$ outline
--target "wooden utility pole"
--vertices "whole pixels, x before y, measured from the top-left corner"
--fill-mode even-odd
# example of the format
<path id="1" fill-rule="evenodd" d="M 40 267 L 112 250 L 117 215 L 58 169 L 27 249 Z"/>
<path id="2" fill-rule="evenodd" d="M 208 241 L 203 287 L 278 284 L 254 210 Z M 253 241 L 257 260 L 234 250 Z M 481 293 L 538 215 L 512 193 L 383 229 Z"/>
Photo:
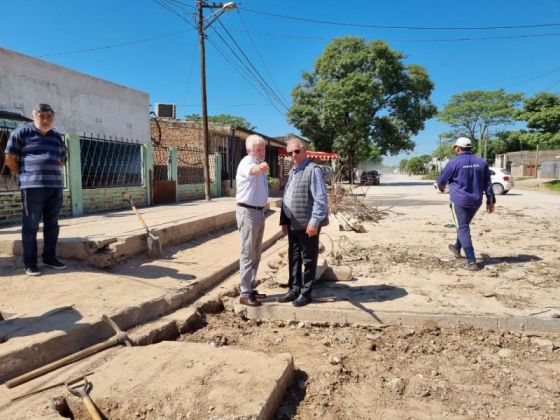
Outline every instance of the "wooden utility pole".
<path id="1" fill-rule="evenodd" d="M 203 143 L 203 171 L 204 181 L 205 199 L 210 202 L 211 199 L 209 164 L 209 134 L 207 108 L 206 85 L 205 58 L 205 38 L 204 27 L 203 4 L 203 0 L 198 0 L 197 3 L 199 40 L 200 48 L 200 64 L 201 86 L 202 123 Z"/>

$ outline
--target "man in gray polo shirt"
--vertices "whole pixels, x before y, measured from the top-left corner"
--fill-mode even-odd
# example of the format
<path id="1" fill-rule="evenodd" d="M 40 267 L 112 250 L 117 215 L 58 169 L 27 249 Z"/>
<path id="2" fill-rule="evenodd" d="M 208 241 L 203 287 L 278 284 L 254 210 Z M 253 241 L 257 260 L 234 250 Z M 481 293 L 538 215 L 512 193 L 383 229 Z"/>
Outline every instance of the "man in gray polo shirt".
<path id="1" fill-rule="evenodd" d="M 258 268 L 261 256 L 261 248 L 264 231 L 265 219 L 264 211 L 268 196 L 268 188 L 266 175 L 269 171 L 269 167 L 265 160 L 265 141 L 260 135 L 250 135 L 246 140 L 246 149 L 248 154 L 241 161 L 238 167 L 236 177 L 236 215 L 237 225 L 241 235 L 240 278 L 241 276 L 240 291 L 240 303 L 249 306 L 261 306 L 260 299 L 266 296 L 257 292 L 254 288 Z"/>

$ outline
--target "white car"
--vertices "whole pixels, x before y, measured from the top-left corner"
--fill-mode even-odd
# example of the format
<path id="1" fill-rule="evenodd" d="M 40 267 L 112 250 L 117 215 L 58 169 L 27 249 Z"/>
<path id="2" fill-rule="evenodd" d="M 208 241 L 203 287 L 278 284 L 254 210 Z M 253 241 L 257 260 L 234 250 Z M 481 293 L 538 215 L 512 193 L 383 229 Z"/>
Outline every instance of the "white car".
<path id="1" fill-rule="evenodd" d="M 491 181 L 494 193 L 497 195 L 501 195 L 505 194 L 511 190 L 514 186 L 514 180 L 509 171 L 499 168 L 491 167 L 489 168 L 491 175 Z M 438 190 L 437 182 L 434 182 L 434 189 Z M 446 184 L 444 193 L 449 193 L 448 188 Z"/>
<path id="2" fill-rule="evenodd" d="M 509 172 L 505 169 L 490 167 L 491 179 L 493 190 L 495 194 L 500 195 L 506 194 L 508 192 L 514 187 L 514 182 L 513 178 Z"/>

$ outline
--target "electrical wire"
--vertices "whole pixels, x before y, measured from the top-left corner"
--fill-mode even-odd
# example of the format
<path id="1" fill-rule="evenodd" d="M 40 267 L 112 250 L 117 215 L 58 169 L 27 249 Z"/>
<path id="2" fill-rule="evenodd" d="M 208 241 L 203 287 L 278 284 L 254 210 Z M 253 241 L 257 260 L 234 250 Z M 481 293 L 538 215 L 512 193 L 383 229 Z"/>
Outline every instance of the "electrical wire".
<path id="1" fill-rule="evenodd" d="M 250 67 L 252 69 L 251 73 L 259 79 L 265 87 L 280 104 L 287 110 L 290 108 L 284 103 L 282 99 L 274 90 L 262 76 L 260 73 L 238 43 L 227 29 L 222 22 L 218 21 L 218 23 L 226 33 L 242 55 L 246 62 Z"/>
<path id="2" fill-rule="evenodd" d="M 445 26 L 416 26 L 394 25 L 361 24 L 314 19 L 294 16 L 290 16 L 276 13 L 261 11 L 253 9 L 238 7 L 238 9 L 262 15 L 297 21 L 337 26 L 356 27 L 366 28 L 387 29 L 423 30 L 485 30 L 508 29 L 544 28 L 547 27 L 556 27 L 560 26 L 560 23 L 550 23 L 523 25 L 480 26 L 459 26 L 453 27 Z"/>
<path id="3" fill-rule="evenodd" d="M 242 23 L 242 24 L 246 31 L 247 36 L 249 39 L 255 51 L 259 57 L 269 77 L 277 91 L 280 92 L 281 90 L 278 85 L 275 81 L 266 63 L 266 61 L 258 49 L 252 37 L 251 37 L 242 15 L 238 10 L 237 14 Z M 285 98 L 281 98 L 282 100 Z"/>
<path id="4" fill-rule="evenodd" d="M 37 56 L 38 58 L 57 56 L 62 56 L 67 55 L 84 53 L 98 51 L 127 46 L 148 42 L 164 38 L 178 35 L 186 33 L 192 30 L 182 30 L 180 31 L 174 32 L 137 40 L 119 43 L 102 46 L 98 47 L 94 47 L 85 49 L 65 51 L 65 52 L 50 53 Z"/>

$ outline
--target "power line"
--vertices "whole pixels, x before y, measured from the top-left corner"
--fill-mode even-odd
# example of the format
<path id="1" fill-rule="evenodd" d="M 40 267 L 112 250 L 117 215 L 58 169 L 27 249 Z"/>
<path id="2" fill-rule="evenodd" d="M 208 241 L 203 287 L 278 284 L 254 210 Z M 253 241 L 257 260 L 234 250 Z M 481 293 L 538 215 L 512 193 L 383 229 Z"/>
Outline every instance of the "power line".
<path id="1" fill-rule="evenodd" d="M 229 37 L 240 52 L 245 60 L 251 68 L 253 70 L 253 74 L 257 76 L 257 77 L 268 90 L 276 99 L 287 111 L 289 108 L 283 101 L 281 97 L 277 94 L 263 77 L 253 64 L 247 55 L 243 50 L 224 25 L 219 21 L 219 24 Z"/>
<path id="2" fill-rule="evenodd" d="M 424 30 L 484 30 L 507 29 L 521 29 L 532 28 L 555 27 L 560 26 L 560 23 L 533 24 L 529 25 L 513 25 L 491 26 L 467 26 L 463 27 L 459 26 L 454 27 L 434 26 L 416 26 L 394 25 L 362 24 L 314 19 L 301 17 L 291 16 L 280 14 L 256 10 L 242 7 L 238 7 L 239 9 L 258 14 L 291 20 L 321 24 L 338 26 L 357 27 L 367 28 L 386 29 Z"/>
<path id="3" fill-rule="evenodd" d="M 265 60 L 258 49 L 253 39 L 250 35 L 250 33 L 247 29 L 247 26 L 240 12 L 238 11 L 237 10 L 237 14 L 241 21 L 243 26 L 245 29 L 248 37 L 254 49 L 261 60 L 262 63 L 270 79 L 277 90 L 279 93 L 281 90 L 275 81 L 267 65 Z"/>
<path id="4" fill-rule="evenodd" d="M 149 38 L 144 38 L 142 39 L 125 42 L 96 47 L 84 49 L 53 53 L 50 53 L 36 56 L 40 58 L 46 57 L 59 56 L 83 53 L 91 52 L 109 49 L 127 46 L 148 42 L 185 33 L 191 30 L 184 30 L 160 35 Z"/>

